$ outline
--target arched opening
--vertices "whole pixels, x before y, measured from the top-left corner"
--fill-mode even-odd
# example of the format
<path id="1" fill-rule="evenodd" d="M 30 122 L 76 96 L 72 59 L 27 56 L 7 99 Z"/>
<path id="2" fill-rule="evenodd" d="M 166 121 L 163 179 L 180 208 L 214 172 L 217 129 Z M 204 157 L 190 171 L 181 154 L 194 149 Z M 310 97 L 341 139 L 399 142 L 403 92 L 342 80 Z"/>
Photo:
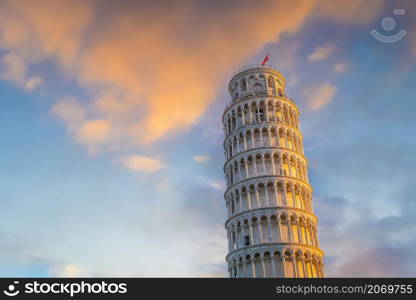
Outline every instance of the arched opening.
<path id="1" fill-rule="evenodd" d="M 289 278 L 293 278 L 295 277 L 294 266 L 292 256 L 290 252 L 289 251 L 285 251 L 285 265 L 286 277 Z"/>
<path id="2" fill-rule="evenodd" d="M 287 219 L 285 215 L 281 215 L 280 219 L 281 235 L 281 241 L 285 242 L 289 242 L 290 241 L 289 237 L 290 235 L 288 223 Z"/>
<path id="3" fill-rule="evenodd" d="M 280 234 L 278 224 L 278 220 L 276 216 L 274 215 L 273 214 L 270 218 L 271 228 L 271 237 L 272 241 L 280 241 Z"/>
<path id="4" fill-rule="evenodd" d="M 264 127 L 261 131 L 262 135 L 262 143 L 263 141 L 262 146 L 265 147 L 272 145 L 270 144 L 269 133 L 267 129 L 265 128 Z"/>
<path id="5" fill-rule="evenodd" d="M 285 154 L 282 159 L 282 166 L 283 174 L 281 175 L 288 176 L 290 174 L 289 167 L 289 161 L 287 156 Z"/>
<path id="6" fill-rule="evenodd" d="M 273 93 L 275 89 L 274 78 L 271 76 L 269 76 L 268 79 L 268 87 Z"/>
<path id="7" fill-rule="evenodd" d="M 271 157 L 269 153 L 266 153 L 264 156 L 265 172 L 265 174 L 271 174 L 273 173 L 272 166 L 272 162 Z"/>
<path id="8" fill-rule="evenodd" d="M 271 256 L 270 252 L 266 251 L 263 256 L 264 264 L 264 269 L 265 267 L 264 273 L 265 277 L 273 277 L 272 266 L 271 260 Z"/>
<path id="9" fill-rule="evenodd" d="M 294 200 L 293 195 L 292 188 L 289 183 L 288 185 L 287 183 L 286 188 L 286 206 L 291 207 L 295 206 L 294 205 Z"/>
<path id="10" fill-rule="evenodd" d="M 298 252 L 296 252 L 295 257 L 295 258 L 297 265 L 298 277 L 303 278 L 305 277 L 304 267 L 303 266 L 302 255 Z"/>
<path id="11" fill-rule="evenodd" d="M 240 82 L 241 86 L 241 90 L 245 92 L 247 91 L 247 83 L 245 79 L 242 79 Z"/>
<path id="12" fill-rule="evenodd" d="M 286 147 L 286 141 L 284 131 L 285 130 L 281 129 L 279 131 L 279 147 Z"/>
<path id="13" fill-rule="evenodd" d="M 298 225 L 296 220 L 294 216 L 291 216 L 291 220 L 290 220 L 292 232 L 292 241 L 295 243 L 299 243 L 299 236 Z"/>

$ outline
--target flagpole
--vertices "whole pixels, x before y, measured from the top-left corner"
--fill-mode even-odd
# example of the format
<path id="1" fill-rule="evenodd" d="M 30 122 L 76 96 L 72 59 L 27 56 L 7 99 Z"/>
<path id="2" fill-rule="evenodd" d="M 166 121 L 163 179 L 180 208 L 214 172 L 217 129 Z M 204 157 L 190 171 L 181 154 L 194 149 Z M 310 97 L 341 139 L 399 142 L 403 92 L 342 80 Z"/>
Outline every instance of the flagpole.
<path id="1" fill-rule="evenodd" d="M 268 61 L 270 60 L 269 53 L 267 53 L 267 54 L 263 60 L 261 64 L 261 66 L 265 66 Z"/>

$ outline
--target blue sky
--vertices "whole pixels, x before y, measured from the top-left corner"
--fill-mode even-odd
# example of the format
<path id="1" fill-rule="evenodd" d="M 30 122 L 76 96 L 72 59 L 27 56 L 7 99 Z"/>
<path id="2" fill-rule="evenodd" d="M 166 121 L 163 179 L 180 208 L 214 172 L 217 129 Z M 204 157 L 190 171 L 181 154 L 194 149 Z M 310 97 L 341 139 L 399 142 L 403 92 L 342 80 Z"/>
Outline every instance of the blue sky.
<path id="1" fill-rule="evenodd" d="M 416 46 L 415 5 L 410 1 L 383 2 L 345 1 L 343 6 L 324 1 L 263 2 L 254 8 L 247 2 L 213 3 L 173 1 L 168 7 L 127 1 L 122 5 L 112 1 L 62 1 L 55 2 L 28 1 L 21 5 L 8 1 L 0 1 L 0 172 L 0 266 L 0 276 L 226 276 L 226 246 L 223 161 L 221 113 L 229 98 L 226 89 L 230 75 L 240 66 L 259 62 L 269 52 L 272 62 L 288 80 L 288 93 L 299 106 L 310 180 L 314 188 L 314 207 L 319 219 L 319 239 L 326 254 L 325 271 L 327 276 L 415 276 L 416 261 L 413 257 L 416 224 L 415 193 L 416 142 L 414 138 L 416 99 L 415 72 Z M 384 33 L 379 23 L 386 16 L 395 17 L 398 27 L 409 31 L 404 40 L 390 44 L 382 43 L 372 38 L 368 31 L 375 28 Z M 406 8 L 406 16 L 393 16 L 394 8 Z M 69 8 L 74 12 L 74 18 L 57 17 Z"/>

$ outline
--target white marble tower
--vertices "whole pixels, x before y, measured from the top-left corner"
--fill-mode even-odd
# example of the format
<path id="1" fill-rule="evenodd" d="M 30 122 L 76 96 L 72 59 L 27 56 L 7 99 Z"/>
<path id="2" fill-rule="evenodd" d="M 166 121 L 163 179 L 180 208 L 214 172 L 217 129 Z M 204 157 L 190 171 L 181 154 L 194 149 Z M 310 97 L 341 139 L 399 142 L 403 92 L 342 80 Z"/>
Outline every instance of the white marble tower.
<path id="1" fill-rule="evenodd" d="M 304 155 L 302 136 L 299 127 L 299 110 L 294 101 L 285 95 L 285 79 L 275 67 L 257 65 L 243 68 L 234 74 L 229 84 L 229 90 L 232 100 L 226 107 L 222 119 L 225 132 L 224 146 L 226 161 L 224 168 L 227 187 L 224 195 L 228 212 L 228 218 L 225 225 L 227 231 L 229 252 L 226 258 L 230 277 L 323 277 L 323 252 L 319 247 L 317 232 L 317 218 L 312 211 L 312 189 L 308 179 L 307 160 Z"/>

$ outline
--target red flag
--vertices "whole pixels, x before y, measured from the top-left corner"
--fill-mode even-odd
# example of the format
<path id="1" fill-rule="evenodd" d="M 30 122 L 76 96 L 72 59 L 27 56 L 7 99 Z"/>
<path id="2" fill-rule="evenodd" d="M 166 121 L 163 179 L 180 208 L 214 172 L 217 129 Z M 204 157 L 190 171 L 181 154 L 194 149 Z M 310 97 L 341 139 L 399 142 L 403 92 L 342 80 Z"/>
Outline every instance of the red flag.
<path id="1" fill-rule="evenodd" d="M 263 61 L 262 60 L 261 66 L 264 66 L 266 63 L 267 62 L 269 61 L 269 54 L 267 54 Z"/>

